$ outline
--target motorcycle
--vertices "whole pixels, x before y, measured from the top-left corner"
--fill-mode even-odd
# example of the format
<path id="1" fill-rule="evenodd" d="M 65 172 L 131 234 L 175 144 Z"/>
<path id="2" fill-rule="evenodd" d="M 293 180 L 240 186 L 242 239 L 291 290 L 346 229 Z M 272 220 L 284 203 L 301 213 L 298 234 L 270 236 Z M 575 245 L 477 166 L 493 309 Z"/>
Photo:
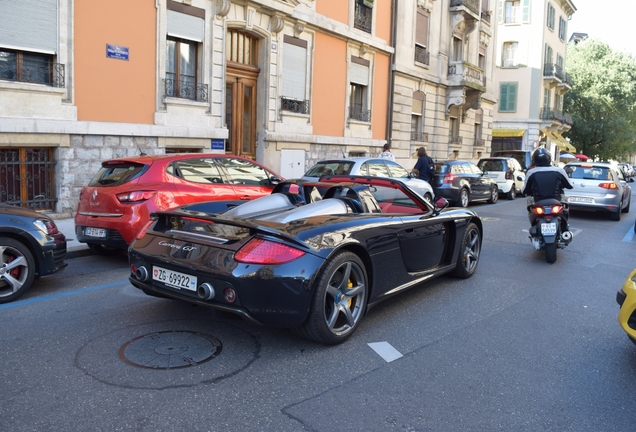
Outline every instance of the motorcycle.
<path id="1" fill-rule="evenodd" d="M 528 216 L 530 221 L 531 227 L 529 231 L 533 246 L 536 251 L 545 250 L 546 256 L 546 261 L 551 264 L 557 261 L 557 248 L 563 249 L 571 242 L 573 235 L 569 229 L 563 230 L 562 227 L 567 227 L 567 212 L 568 208 L 567 204 L 555 199 L 545 199 L 534 202 L 529 202 L 528 207 Z"/>

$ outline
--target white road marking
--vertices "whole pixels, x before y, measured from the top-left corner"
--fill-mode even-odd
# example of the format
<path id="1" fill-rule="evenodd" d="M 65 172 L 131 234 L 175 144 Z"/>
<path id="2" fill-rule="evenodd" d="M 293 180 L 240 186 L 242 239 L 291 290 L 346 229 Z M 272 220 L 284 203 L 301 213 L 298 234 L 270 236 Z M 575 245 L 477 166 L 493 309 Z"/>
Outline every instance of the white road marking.
<path id="1" fill-rule="evenodd" d="M 392 362 L 392 361 L 402 357 L 403 355 L 387 342 L 376 342 L 367 344 L 379 355 L 387 362 Z"/>
<path id="2" fill-rule="evenodd" d="M 630 228 L 630 229 L 623 239 L 621 240 L 624 242 L 631 242 L 633 239 L 635 234 L 633 228 Z"/>

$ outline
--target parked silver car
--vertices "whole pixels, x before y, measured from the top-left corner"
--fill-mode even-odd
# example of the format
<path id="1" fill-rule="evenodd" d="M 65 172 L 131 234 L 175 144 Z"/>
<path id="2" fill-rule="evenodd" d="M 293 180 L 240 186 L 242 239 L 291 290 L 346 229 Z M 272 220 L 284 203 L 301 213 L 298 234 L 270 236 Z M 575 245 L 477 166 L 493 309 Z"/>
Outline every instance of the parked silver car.
<path id="1" fill-rule="evenodd" d="M 401 180 L 428 201 L 432 203 L 434 195 L 433 189 L 429 183 L 423 180 L 416 178 L 403 167 L 397 163 L 387 159 L 368 157 L 352 157 L 343 159 L 333 159 L 320 161 L 308 170 L 302 177 L 302 179 L 316 181 L 323 175 L 358 175 L 380 177 L 397 178 Z"/>
<path id="2" fill-rule="evenodd" d="M 565 193 L 568 198 L 569 207 L 573 210 L 600 211 L 609 213 L 611 220 L 619 221 L 622 213 L 629 213 L 631 201 L 631 188 L 628 182 L 634 182 L 631 177 L 628 181 L 617 166 L 609 163 L 593 162 L 570 162 L 563 168 L 574 184 L 574 189 L 566 190 Z"/>

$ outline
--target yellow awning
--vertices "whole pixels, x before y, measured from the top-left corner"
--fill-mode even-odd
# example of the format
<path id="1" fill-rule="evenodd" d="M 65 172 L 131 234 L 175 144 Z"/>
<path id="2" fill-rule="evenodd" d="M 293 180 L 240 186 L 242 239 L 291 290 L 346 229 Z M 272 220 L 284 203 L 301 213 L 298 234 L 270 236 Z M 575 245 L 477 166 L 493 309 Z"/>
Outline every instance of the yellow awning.
<path id="1" fill-rule="evenodd" d="M 554 135 L 557 139 L 557 143 L 558 143 L 560 149 L 565 150 L 572 153 L 576 153 L 576 148 L 571 144 L 563 137 L 559 133 L 555 133 Z"/>
<path id="2" fill-rule="evenodd" d="M 525 130 L 521 129 L 493 129 L 492 132 L 492 136 L 495 137 L 521 137 L 525 134 Z"/>

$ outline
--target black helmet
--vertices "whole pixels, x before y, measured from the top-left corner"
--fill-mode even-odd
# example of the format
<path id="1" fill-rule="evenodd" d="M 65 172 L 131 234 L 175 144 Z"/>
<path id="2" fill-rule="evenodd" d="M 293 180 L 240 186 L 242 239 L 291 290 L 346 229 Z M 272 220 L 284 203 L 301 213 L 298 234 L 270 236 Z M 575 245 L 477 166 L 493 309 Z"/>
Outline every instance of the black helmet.
<path id="1" fill-rule="evenodd" d="M 549 151 L 544 147 L 542 147 L 535 150 L 532 155 L 532 165 L 537 166 L 551 166 L 551 155 Z"/>

